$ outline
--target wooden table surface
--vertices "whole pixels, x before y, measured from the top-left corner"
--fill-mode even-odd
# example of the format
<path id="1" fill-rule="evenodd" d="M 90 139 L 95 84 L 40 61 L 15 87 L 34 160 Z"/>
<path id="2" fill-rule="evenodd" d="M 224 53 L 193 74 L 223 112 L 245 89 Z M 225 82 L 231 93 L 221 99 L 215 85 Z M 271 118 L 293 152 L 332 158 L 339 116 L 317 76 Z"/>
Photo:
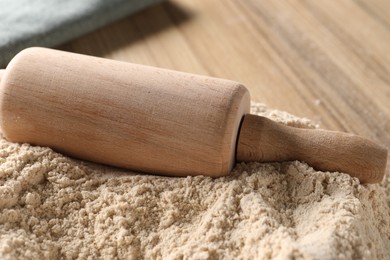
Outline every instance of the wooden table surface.
<path id="1" fill-rule="evenodd" d="M 239 81 L 248 87 L 254 101 L 265 103 L 268 107 L 286 111 L 302 117 L 307 117 L 320 124 L 322 128 L 352 132 L 378 141 L 390 148 L 390 0 L 331 0 L 327 1 L 307 0 L 175 0 L 160 4 L 117 22 L 64 45 L 60 49 L 120 60 L 224 78 Z"/>

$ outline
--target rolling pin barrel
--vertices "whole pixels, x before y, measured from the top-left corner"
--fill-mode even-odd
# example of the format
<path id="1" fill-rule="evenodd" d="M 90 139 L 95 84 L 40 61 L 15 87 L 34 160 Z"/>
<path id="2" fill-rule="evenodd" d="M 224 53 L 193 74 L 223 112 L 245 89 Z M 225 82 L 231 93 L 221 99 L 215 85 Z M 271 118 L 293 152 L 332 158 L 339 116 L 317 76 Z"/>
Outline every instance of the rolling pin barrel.
<path id="1" fill-rule="evenodd" d="M 36 145 L 52 147 L 57 151 L 82 159 L 145 172 L 178 176 L 197 175 L 223 176 L 229 173 L 234 164 L 236 140 L 241 119 L 250 109 L 250 98 L 248 90 L 236 82 L 145 66 L 53 50 L 42 48 L 29 48 L 16 55 L 2 75 L 0 86 L 0 99 L 1 127 L 4 137 L 10 141 L 30 143 Z"/>

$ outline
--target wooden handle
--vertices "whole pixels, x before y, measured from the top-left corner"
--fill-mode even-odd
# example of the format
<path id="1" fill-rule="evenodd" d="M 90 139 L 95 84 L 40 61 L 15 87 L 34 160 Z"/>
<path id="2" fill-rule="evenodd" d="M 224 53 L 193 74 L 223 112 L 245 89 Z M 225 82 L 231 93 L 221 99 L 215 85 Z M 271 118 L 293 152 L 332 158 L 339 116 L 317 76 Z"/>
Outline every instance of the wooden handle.
<path id="1" fill-rule="evenodd" d="M 258 161 L 262 162 L 285 161 L 298 160 L 306 162 L 317 170 L 343 172 L 357 178 L 363 183 L 376 183 L 381 181 L 384 175 L 387 162 L 387 149 L 367 139 L 351 134 L 341 132 L 309 129 L 301 129 L 282 125 L 263 117 L 252 115 L 246 115 L 243 120 L 240 132 L 237 149 L 237 161 Z"/>

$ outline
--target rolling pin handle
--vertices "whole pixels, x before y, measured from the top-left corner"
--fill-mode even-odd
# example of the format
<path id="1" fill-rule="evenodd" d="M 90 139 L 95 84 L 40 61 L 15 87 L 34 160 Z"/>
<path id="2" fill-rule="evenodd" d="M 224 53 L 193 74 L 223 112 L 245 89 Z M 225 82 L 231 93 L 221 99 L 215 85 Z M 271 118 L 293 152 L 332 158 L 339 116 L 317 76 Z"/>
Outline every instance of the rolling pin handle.
<path id="1" fill-rule="evenodd" d="M 264 117 L 253 115 L 245 115 L 240 130 L 236 157 L 238 161 L 257 161 L 264 162 L 287 161 L 297 160 L 304 161 L 317 170 L 328 171 L 343 172 L 357 178 L 363 183 L 376 183 L 382 181 L 387 163 L 387 149 L 382 146 L 362 137 L 346 133 L 333 131 L 310 129 L 303 129 L 286 126 L 275 122 Z"/>

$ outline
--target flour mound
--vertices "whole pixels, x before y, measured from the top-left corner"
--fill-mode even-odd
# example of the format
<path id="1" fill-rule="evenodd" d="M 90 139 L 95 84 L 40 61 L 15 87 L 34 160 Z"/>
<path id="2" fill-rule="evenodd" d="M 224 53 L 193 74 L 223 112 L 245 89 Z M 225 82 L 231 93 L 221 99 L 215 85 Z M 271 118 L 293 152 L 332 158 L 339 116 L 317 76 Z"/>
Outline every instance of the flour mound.
<path id="1" fill-rule="evenodd" d="M 1 138 L 0 146 L 0 259 L 7 259 L 88 259 L 102 258 L 141 259 L 263 259 L 271 258 L 336 259 L 390 259 L 390 219 L 389 178 L 380 185 L 360 185 L 358 180 L 343 173 L 317 172 L 301 161 L 268 164 L 252 163 L 242 163 L 237 165 L 230 176 L 214 179 L 202 176 L 182 178 L 174 178 L 146 175 L 71 159 L 54 152 L 50 149 L 10 143 Z M 253 103 L 252 112 L 294 127 L 317 127 L 308 120 L 295 117 L 287 113 L 268 109 L 263 105 Z"/>

